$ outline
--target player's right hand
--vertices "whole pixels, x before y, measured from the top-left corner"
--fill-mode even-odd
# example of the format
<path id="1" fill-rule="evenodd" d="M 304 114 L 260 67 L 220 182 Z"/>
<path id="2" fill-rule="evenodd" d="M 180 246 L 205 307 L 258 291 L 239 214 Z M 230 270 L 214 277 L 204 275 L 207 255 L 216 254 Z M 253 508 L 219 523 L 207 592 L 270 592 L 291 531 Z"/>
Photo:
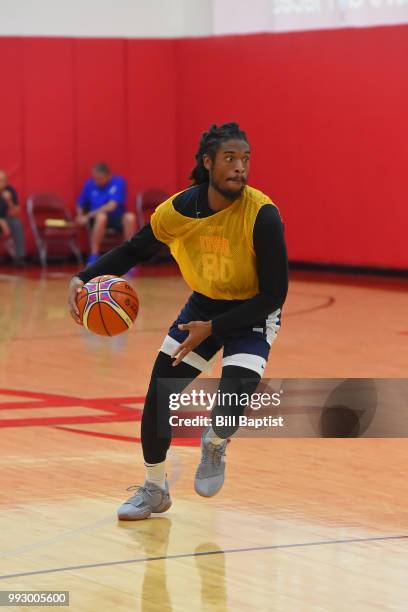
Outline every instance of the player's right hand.
<path id="1" fill-rule="evenodd" d="M 70 313 L 75 322 L 82 325 L 79 315 L 79 311 L 77 303 L 77 297 L 81 290 L 84 284 L 82 280 L 74 275 L 70 282 L 69 289 L 68 302 Z"/>

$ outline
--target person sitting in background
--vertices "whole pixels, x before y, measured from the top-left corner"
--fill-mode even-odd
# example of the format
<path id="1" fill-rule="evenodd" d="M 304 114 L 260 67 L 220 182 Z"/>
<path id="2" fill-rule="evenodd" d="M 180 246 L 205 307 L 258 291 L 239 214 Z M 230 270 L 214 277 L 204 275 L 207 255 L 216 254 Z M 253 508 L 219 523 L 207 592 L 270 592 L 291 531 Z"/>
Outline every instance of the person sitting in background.
<path id="1" fill-rule="evenodd" d="M 15 263 L 19 266 L 23 266 L 25 262 L 25 247 L 24 228 L 20 217 L 21 213 L 16 191 L 12 186 L 8 184 L 8 178 L 5 170 L 0 170 L 0 234 L 7 239 L 11 237 L 14 243 L 15 253 Z"/>
<path id="2" fill-rule="evenodd" d="M 112 175 L 107 164 L 101 162 L 94 165 L 91 178 L 86 181 L 77 202 L 77 224 L 82 225 L 90 224 L 90 235 L 91 251 L 87 263 L 88 265 L 95 262 L 98 258 L 101 244 L 107 228 L 111 228 L 119 232 L 123 232 L 125 241 L 135 233 L 135 214 L 125 211 L 126 191 L 126 183 L 123 177 Z"/>

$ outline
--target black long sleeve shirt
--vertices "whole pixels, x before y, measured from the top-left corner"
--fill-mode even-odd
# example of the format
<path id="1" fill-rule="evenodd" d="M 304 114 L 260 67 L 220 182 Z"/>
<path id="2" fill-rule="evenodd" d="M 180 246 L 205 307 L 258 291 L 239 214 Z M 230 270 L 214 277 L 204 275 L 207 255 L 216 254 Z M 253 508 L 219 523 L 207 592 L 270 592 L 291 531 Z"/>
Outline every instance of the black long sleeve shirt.
<path id="1" fill-rule="evenodd" d="M 272 312 L 283 307 L 288 288 L 288 264 L 283 227 L 277 207 L 265 204 L 259 211 L 254 225 L 253 236 L 259 287 L 259 293 L 248 300 L 211 300 L 214 307 L 210 310 L 217 313 L 217 303 L 220 313 L 211 318 L 214 335 L 220 336 L 244 326 L 253 325 L 265 319 Z M 151 226 L 147 224 L 129 240 L 100 257 L 96 262 L 76 275 L 85 283 L 97 276 L 107 274 L 121 276 L 138 263 L 147 261 L 162 248 L 162 243 L 155 238 Z M 201 218 L 214 214 L 208 203 L 207 186 L 201 185 L 182 192 L 173 200 L 173 205 L 178 212 L 186 216 L 195 217 L 199 214 Z M 207 302 L 211 299 L 201 295 L 203 301 Z"/>

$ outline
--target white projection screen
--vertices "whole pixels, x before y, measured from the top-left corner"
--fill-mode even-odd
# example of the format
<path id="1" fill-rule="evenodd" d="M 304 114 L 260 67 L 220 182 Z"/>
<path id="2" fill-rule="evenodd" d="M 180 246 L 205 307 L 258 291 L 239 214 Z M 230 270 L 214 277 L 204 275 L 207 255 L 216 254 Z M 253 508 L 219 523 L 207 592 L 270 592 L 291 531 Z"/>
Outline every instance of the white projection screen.
<path id="1" fill-rule="evenodd" d="M 408 0 L 249 0 L 214 0 L 213 7 L 213 18 L 214 34 L 228 34 L 250 32 L 286 31 L 351 27 L 363 27 L 381 25 L 401 24 L 408 23 Z"/>

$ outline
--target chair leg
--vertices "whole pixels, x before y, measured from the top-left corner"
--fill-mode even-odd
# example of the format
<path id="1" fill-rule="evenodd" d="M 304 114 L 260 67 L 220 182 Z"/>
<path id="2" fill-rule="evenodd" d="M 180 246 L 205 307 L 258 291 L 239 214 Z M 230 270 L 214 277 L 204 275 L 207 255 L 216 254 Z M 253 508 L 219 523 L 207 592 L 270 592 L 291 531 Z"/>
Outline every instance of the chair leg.
<path id="1" fill-rule="evenodd" d="M 13 260 L 15 260 L 16 256 L 15 246 L 14 245 L 14 241 L 10 238 L 8 238 L 5 242 L 5 247 L 7 251 Z"/>
<path id="2" fill-rule="evenodd" d="M 47 246 L 45 242 L 42 242 L 38 244 L 39 257 L 40 261 L 40 263 L 44 269 L 47 265 Z"/>
<path id="3" fill-rule="evenodd" d="M 81 253 L 77 245 L 74 241 L 69 241 L 69 245 L 71 249 L 71 250 L 75 256 L 79 265 L 81 266 L 83 265 L 83 261 Z"/>

